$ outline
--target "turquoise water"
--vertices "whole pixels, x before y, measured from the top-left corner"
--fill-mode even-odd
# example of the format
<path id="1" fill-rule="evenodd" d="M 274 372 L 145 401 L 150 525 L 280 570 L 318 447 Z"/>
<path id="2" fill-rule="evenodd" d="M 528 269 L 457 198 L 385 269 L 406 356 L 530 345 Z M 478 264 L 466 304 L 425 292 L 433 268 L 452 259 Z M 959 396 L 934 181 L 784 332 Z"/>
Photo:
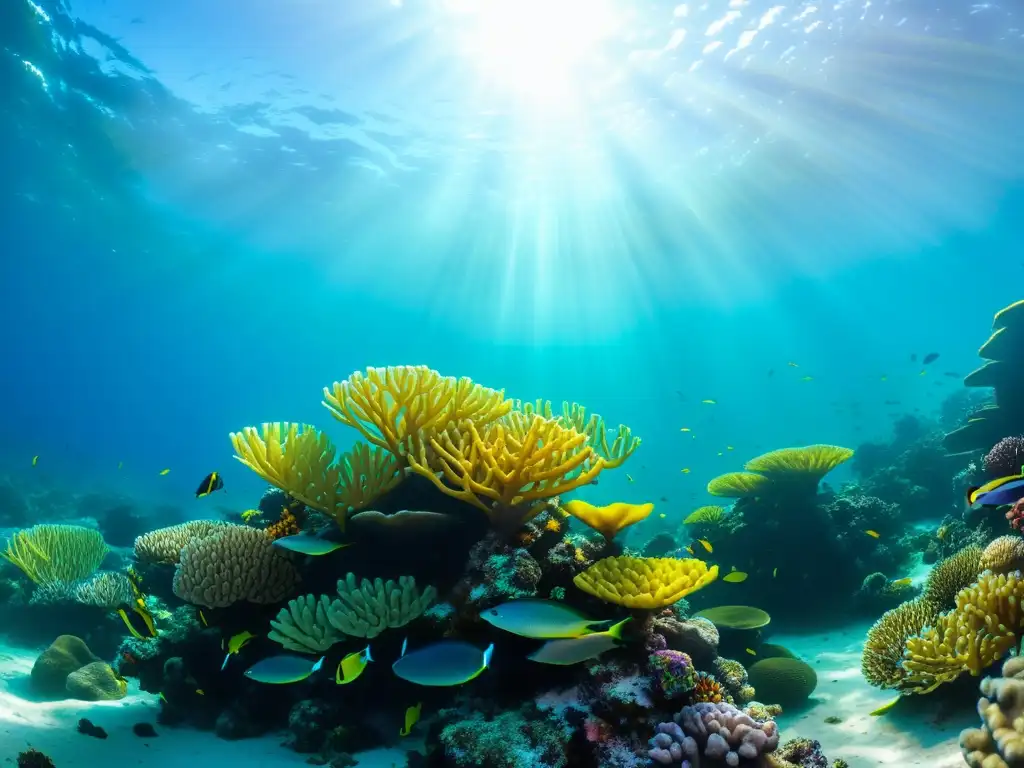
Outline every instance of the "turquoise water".
<path id="1" fill-rule="evenodd" d="M 644 438 L 644 450 L 629 466 L 633 479 L 683 512 L 704 499 L 705 480 L 764 449 L 813 441 L 853 445 L 888 434 L 894 415 L 933 411 L 972 367 L 994 311 L 1018 298 L 1024 261 L 1020 255 L 1022 42 L 1012 9 L 986 5 L 934 8 L 918 3 L 771 6 L 767 3 L 553 5 L 421 2 L 182 2 L 153 4 L 8 0 L 0 11 L 2 268 L 0 312 L 5 344 L 3 465 L 25 469 L 35 454 L 48 481 L 126 492 L 151 501 L 181 499 L 210 468 L 224 471 L 229 493 L 258 494 L 260 480 L 232 462 L 227 432 L 265 420 L 306 420 L 338 433 L 319 404 L 321 388 L 367 366 L 422 363 L 530 399 L 575 400 Z M 629 490 L 625 473 L 609 473 L 586 497 L 609 502 Z M 910 357 L 942 353 L 926 377 Z"/>

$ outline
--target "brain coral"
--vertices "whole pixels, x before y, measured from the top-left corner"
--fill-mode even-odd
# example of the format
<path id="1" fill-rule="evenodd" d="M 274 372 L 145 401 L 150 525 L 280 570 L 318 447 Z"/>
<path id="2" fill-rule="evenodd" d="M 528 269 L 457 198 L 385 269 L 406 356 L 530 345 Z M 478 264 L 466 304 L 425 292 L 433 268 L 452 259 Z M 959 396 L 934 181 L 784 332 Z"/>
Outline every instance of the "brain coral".
<path id="1" fill-rule="evenodd" d="M 232 524 L 225 521 L 197 520 L 159 529 L 145 534 L 136 539 L 134 545 L 135 556 L 141 563 L 164 564 L 178 564 L 181 551 L 189 542 L 212 535 L 232 526 Z"/>
<path id="2" fill-rule="evenodd" d="M 813 668 L 800 659 L 777 657 L 761 660 L 752 665 L 748 671 L 749 682 L 754 688 L 759 699 L 765 702 L 777 703 L 785 707 L 802 704 L 813 692 L 817 684 L 817 677 Z"/>
<path id="3" fill-rule="evenodd" d="M 223 607 L 243 601 L 261 604 L 281 602 L 298 583 L 298 574 L 292 563 L 273 546 L 271 540 L 260 530 L 243 526 L 229 526 L 214 534 L 191 541 L 181 551 L 180 562 L 176 569 L 173 582 L 174 593 L 184 601 L 210 608 Z"/>

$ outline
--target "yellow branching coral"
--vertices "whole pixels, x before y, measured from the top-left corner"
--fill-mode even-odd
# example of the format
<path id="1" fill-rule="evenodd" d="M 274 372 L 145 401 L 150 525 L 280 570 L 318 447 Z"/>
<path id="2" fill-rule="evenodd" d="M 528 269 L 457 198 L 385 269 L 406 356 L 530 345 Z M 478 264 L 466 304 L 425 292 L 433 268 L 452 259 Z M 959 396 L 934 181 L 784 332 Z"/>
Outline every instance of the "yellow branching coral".
<path id="1" fill-rule="evenodd" d="M 6 551 L 0 554 L 19 569 L 37 585 L 50 585 L 64 582 L 69 583 L 89 577 L 98 569 L 109 550 L 101 534 L 95 530 L 79 526 L 56 524 L 40 524 L 27 529 L 17 531 L 7 543 Z"/>
<path id="2" fill-rule="evenodd" d="M 708 492 L 714 496 L 732 498 L 742 498 L 759 496 L 770 490 L 773 485 L 773 481 L 765 475 L 749 472 L 733 472 L 718 476 L 709 482 L 707 488 Z"/>
<path id="3" fill-rule="evenodd" d="M 820 444 L 803 447 L 784 448 L 766 453 L 747 462 L 744 468 L 748 471 L 760 473 L 782 479 L 806 479 L 818 481 L 835 468 L 853 456 L 853 450 L 837 446 Z"/>
<path id="4" fill-rule="evenodd" d="M 443 377 L 440 373 L 425 366 L 395 366 L 384 368 L 369 368 L 365 373 L 355 372 L 344 382 L 334 382 L 330 389 L 325 388 L 323 403 L 335 418 L 359 431 L 371 444 L 389 451 L 396 457 L 406 457 L 409 439 L 417 435 L 443 431 L 452 422 L 470 420 L 480 425 L 487 424 L 511 411 L 512 402 L 505 399 L 503 391 L 488 389 L 466 378 Z"/>
<path id="5" fill-rule="evenodd" d="M 601 507 L 595 506 L 580 500 L 573 500 L 563 505 L 562 509 L 603 535 L 609 542 L 620 532 L 627 527 L 643 520 L 649 516 L 654 507 L 653 503 L 635 504 L 620 502 Z"/>
<path id="6" fill-rule="evenodd" d="M 980 546 L 972 545 L 962 549 L 935 565 L 927 578 L 922 594 L 923 599 L 937 606 L 941 610 L 946 610 L 952 606 L 957 594 L 963 589 L 975 582 L 980 572 L 980 561 L 984 550 Z"/>
<path id="7" fill-rule="evenodd" d="M 920 633 L 937 620 L 941 609 L 931 603 L 919 598 L 904 603 L 884 613 L 868 632 L 862 653 L 861 672 L 869 684 L 882 688 L 900 688 L 906 676 L 906 672 L 901 665 L 907 640 Z"/>
<path id="8" fill-rule="evenodd" d="M 344 454 L 339 458 L 339 479 L 338 498 L 345 504 L 347 512 L 364 509 L 380 496 L 396 487 L 405 475 L 394 454 L 358 441 L 351 451 Z"/>
<path id="9" fill-rule="evenodd" d="M 706 562 L 696 559 L 654 558 L 620 556 L 605 558 L 595 563 L 574 578 L 574 584 L 581 590 L 608 602 L 634 609 L 657 609 L 672 605 L 687 595 L 702 588 L 716 579 L 718 574 L 717 564 L 709 569 Z"/>
<path id="10" fill-rule="evenodd" d="M 230 437 L 236 453 L 236 458 L 265 480 L 306 505 L 331 516 L 343 527 L 349 500 L 342 494 L 341 475 L 342 467 L 336 460 L 335 450 L 327 437 L 312 427 L 285 422 L 263 423 L 262 429 L 247 427 L 239 433 L 231 433 Z"/>
<path id="11" fill-rule="evenodd" d="M 416 450 L 408 455 L 410 469 L 430 479 L 443 493 L 467 502 L 485 511 L 498 527 L 515 527 L 529 520 L 545 508 L 547 500 L 591 482 L 600 474 L 605 465 L 586 444 L 586 437 L 574 430 L 536 416 L 528 419 L 524 414 L 517 412 L 483 427 L 470 420 L 465 420 L 437 435 L 413 441 Z"/>
<path id="12" fill-rule="evenodd" d="M 1006 656 L 1019 641 L 1024 622 L 1024 581 L 1019 572 L 1000 574 L 985 572 L 976 583 L 957 593 L 955 608 L 939 617 L 935 624 L 920 635 L 907 640 L 903 663 L 907 675 L 902 687 L 911 692 L 926 693 L 966 672 L 978 676 L 983 669 Z"/>
<path id="13" fill-rule="evenodd" d="M 700 507 L 692 512 L 683 520 L 683 524 L 690 525 L 718 525 L 725 519 L 725 511 L 723 507 L 714 505 L 708 505 Z"/>
<path id="14" fill-rule="evenodd" d="M 538 400 L 534 402 L 516 401 L 516 408 L 529 416 L 538 415 L 548 420 L 555 419 L 561 422 L 563 426 L 574 429 L 587 436 L 587 444 L 593 449 L 609 468 L 616 468 L 622 465 L 641 444 L 641 439 L 633 436 L 629 426 L 619 425 L 616 435 L 610 445 L 608 441 L 606 424 L 602 417 L 592 413 L 588 419 L 585 406 L 563 400 L 561 416 L 556 416 L 550 401 Z"/>

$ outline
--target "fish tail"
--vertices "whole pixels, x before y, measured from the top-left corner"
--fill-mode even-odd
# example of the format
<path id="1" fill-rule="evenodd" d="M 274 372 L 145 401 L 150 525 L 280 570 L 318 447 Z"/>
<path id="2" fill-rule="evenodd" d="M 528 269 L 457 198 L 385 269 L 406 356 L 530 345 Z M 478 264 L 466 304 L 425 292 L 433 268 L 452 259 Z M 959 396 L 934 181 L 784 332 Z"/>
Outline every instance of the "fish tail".
<path id="1" fill-rule="evenodd" d="M 623 620 L 615 624 L 607 630 L 610 636 L 617 640 L 621 640 L 623 629 L 628 623 L 632 621 L 632 617 L 628 617 Z"/>
<path id="2" fill-rule="evenodd" d="M 221 671 L 224 671 L 228 665 L 231 655 L 229 651 L 225 656 L 224 660 L 222 664 Z"/>
<path id="3" fill-rule="evenodd" d="M 137 639 L 143 639 L 142 635 L 135 629 L 128 617 L 127 612 L 123 609 L 118 610 L 118 614 L 128 629 L 131 635 Z"/>
<path id="4" fill-rule="evenodd" d="M 313 666 L 310 673 L 316 672 L 320 670 L 327 656 L 322 656 Z"/>
<path id="5" fill-rule="evenodd" d="M 404 638 L 402 643 L 400 656 L 403 657 L 406 655 L 408 642 L 408 637 Z"/>
<path id="6" fill-rule="evenodd" d="M 368 644 L 365 650 L 365 659 L 367 663 L 375 661 L 372 656 L 370 645 Z"/>
<path id="7" fill-rule="evenodd" d="M 490 667 L 491 660 L 493 655 L 494 648 L 494 644 L 492 642 L 484 652 L 483 657 L 483 666 L 485 669 Z"/>

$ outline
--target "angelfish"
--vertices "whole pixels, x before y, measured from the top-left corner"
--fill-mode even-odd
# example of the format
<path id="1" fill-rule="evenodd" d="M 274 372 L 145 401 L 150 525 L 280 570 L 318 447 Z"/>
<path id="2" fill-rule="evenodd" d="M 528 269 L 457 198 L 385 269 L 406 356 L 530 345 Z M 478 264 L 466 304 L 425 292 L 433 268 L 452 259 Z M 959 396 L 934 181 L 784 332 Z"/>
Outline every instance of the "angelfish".
<path id="1" fill-rule="evenodd" d="M 200 498 L 224 487 L 223 481 L 219 473 L 215 471 L 204 477 L 196 491 L 196 498 Z"/>
<path id="2" fill-rule="evenodd" d="M 352 682 L 362 674 L 368 664 L 373 661 L 369 644 L 365 649 L 347 654 L 339 663 L 336 672 L 336 684 L 347 684 Z"/>

